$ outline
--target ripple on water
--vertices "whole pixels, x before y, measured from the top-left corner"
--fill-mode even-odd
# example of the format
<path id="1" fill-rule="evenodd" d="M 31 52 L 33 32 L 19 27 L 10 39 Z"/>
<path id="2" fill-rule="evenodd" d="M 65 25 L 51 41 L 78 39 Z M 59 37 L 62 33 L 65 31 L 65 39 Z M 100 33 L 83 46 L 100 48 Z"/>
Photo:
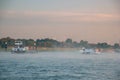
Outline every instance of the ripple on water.
<path id="1" fill-rule="evenodd" d="M 81 80 L 119 80 L 120 78 L 120 55 L 118 54 L 110 54 L 92 55 L 84 55 L 80 54 L 77 52 L 52 52 L 43 52 L 35 54 L 13 54 L 7 53 L 3 52 L 5 53 L 0 53 L 0 80 Z"/>

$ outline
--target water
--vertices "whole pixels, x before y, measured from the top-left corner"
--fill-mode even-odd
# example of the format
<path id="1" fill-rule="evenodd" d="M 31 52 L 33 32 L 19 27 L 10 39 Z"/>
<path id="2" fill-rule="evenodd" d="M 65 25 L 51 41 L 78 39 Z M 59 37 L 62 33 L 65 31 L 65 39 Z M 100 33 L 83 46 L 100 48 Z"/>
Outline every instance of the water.
<path id="1" fill-rule="evenodd" d="M 120 80 L 120 53 L 111 53 L 93 54 L 81 54 L 77 51 L 75 52 L 42 52 L 36 53 L 18 54 L 12 54 L 9 52 L 0 52 L 0 80 Z"/>

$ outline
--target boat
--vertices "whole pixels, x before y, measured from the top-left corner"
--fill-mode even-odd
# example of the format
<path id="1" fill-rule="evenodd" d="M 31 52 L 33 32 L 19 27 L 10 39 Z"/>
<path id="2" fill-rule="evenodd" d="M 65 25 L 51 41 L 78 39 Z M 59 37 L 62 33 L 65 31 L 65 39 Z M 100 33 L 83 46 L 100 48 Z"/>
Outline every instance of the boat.
<path id="1" fill-rule="evenodd" d="M 100 52 L 100 51 L 93 49 L 82 48 L 81 50 L 80 48 L 80 53 L 87 54 L 99 54 Z"/>
<path id="2" fill-rule="evenodd" d="M 15 41 L 14 46 L 12 49 L 12 52 L 15 53 L 23 53 L 27 51 L 27 50 L 24 46 L 22 41 Z"/>

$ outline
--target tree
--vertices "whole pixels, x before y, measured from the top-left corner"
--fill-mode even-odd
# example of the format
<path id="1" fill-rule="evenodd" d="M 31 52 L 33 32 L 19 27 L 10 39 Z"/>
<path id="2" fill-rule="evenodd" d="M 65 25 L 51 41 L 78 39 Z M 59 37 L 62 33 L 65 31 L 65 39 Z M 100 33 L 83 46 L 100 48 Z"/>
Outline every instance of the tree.
<path id="1" fill-rule="evenodd" d="M 7 46 L 13 46 L 14 44 L 15 39 L 9 38 L 11 37 L 8 37 L 0 39 L 0 45 L 3 49 L 5 47 L 5 43 L 7 43 Z"/>
<path id="2" fill-rule="evenodd" d="M 80 47 L 79 43 L 75 41 L 73 43 L 74 48 L 75 47 Z"/>
<path id="3" fill-rule="evenodd" d="M 88 47 L 89 45 L 88 46 L 88 41 L 81 40 L 80 42 L 80 46 L 83 47 Z"/>
<path id="4" fill-rule="evenodd" d="M 68 38 L 67 40 L 66 38 L 65 45 L 67 47 L 73 47 L 72 40 L 73 39 Z"/>
<path id="5" fill-rule="evenodd" d="M 117 43 L 115 43 L 113 47 L 113 48 L 117 49 L 115 48 L 120 48 L 120 45 Z"/>
<path id="6" fill-rule="evenodd" d="M 59 43 L 58 41 L 53 39 L 46 38 L 44 39 L 37 39 L 36 41 L 36 45 L 42 47 L 58 47 L 60 45 L 60 41 Z"/>
<path id="7" fill-rule="evenodd" d="M 26 45 L 29 46 L 34 46 L 34 40 L 32 39 L 30 39 L 26 41 Z"/>
<path id="8" fill-rule="evenodd" d="M 71 43 L 72 45 L 72 39 L 68 38 L 68 40 L 67 38 L 65 42 L 67 43 Z"/>
<path id="9" fill-rule="evenodd" d="M 103 43 L 98 43 L 97 46 L 99 48 L 109 48 L 111 46 L 105 42 Z"/>

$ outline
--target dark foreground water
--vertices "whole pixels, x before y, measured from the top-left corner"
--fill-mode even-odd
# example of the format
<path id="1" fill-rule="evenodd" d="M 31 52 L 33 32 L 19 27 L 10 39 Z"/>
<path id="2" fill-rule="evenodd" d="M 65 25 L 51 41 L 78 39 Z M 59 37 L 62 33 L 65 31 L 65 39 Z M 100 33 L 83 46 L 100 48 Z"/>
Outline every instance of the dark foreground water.
<path id="1" fill-rule="evenodd" d="M 80 53 L 76 51 L 77 52 L 43 52 L 35 53 L 17 54 L 12 54 L 9 52 L 0 52 L 0 80 L 120 80 L 120 53 L 111 53 L 93 54 L 80 54 Z"/>

